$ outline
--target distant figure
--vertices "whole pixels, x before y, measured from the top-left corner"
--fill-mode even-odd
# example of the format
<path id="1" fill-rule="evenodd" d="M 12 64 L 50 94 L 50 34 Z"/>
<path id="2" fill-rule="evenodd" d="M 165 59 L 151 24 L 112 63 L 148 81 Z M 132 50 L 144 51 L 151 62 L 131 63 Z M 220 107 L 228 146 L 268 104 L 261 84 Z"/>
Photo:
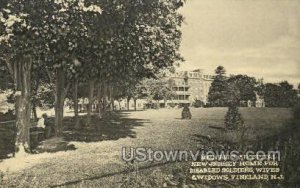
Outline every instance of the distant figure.
<path id="1" fill-rule="evenodd" d="M 49 123 L 48 121 L 48 117 L 46 113 L 45 112 L 39 120 L 37 124 L 37 126 L 40 130 L 41 128 L 43 132 L 44 130 L 44 135 L 45 139 L 50 138 L 52 134 L 52 127 Z"/>
<path id="2" fill-rule="evenodd" d="M 38 120 L 37 125 L 38 128 L 43 128 L 44 130 L 46 126 L 45 123 L 45 119 L 47 118 L 47 114 L 43 114 L 41 118 Z"/>
<path id="3" fill-rule="evenodd" d="M 189 108 L 188 105 L 186 105 L 183 107 L 182 114 L 182 119 L 191 119 L 192 116 Z"/>

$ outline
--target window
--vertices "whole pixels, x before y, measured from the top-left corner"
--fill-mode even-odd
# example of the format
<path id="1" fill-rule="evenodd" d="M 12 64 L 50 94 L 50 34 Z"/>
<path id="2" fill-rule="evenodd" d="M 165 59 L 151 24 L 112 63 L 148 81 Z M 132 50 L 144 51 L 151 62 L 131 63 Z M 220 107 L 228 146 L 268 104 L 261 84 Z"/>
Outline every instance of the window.
<path id="1" fill-rule="evenodd" d="M 184 100 L 184 95 L 179 95 L 179 100 Z"/>

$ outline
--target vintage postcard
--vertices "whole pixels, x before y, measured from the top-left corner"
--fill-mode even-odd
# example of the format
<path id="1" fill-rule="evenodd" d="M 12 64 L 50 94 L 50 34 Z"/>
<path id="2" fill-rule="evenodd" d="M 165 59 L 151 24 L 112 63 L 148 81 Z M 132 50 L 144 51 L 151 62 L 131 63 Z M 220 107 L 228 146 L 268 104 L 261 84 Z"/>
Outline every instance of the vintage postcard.
<path id="1" fill-rule="evenodd" d="M 300 188 L 300 1 L 295 0 L 40 0 L 0 0 L 0 188 L 56 188 L 60 187 L 75 188 L 158 188 L 162 187 L 179 188 L 240 188 L 249 187 L 272 188 Z"/>

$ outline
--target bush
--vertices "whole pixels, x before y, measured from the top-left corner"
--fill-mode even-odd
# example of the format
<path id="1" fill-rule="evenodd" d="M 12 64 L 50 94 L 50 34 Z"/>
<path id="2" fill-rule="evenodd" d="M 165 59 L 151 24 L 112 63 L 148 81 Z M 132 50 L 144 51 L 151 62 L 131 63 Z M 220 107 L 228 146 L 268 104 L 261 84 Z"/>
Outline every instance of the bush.
<path id="1" fill-rule="evenodd" d="M 171 108 L 175 108 L 176 106 L 177 105 L 173 103 L 169 103 L 169 105 Z"/>
<path id="2" fill-rule="evenodd" d="M 205 103 L 203 107 L 205 108 L 209 108 L 212 107 L 209 103 L 206 103 L 206 105 Z"/>
<path id="3" fill-rule="evenodd" d="M 293 109 L 293 116 L 295 120 L 300 120 L 300 104 L 297 104 Z"/>
<path id="4" fill-rule="evenodd" d="M 225 117 L 225 127 L 228 129 L 232 129 L 236 130 L 242 128 L 244 124 L 244 121 L 241 115 L 238 110 L 237 106 L 235 105 L 230 105 L 228 109 L 228 111 Z"/>
<path id="5" fill-rule="evenodd" d="M 280 151 L 280 163 L 279 163 L 281 171 L 284 176 L 284 181 L 280 182 L 281 186 L 279 187 L 300 187 L 300 178 L 299 180 L 300 174 L 299 166 L 300 156 L 300 146 L 299 148 L 300 140 L 300 136 L 299 138 L 300 132 L 300 106 L 296 105 L 293 109 L 293 118 L 286 122 L 282 127 L 278 129 L 278 134 L 271 135 L 261 140 L 257 140 L 257 142 L 254 146 L 255 149 L 258 150 L 270 151 L 275 149 Z"/>
<path id="6" fill-rule="evenodd" d="M 194 101 L 193 105 L 195 108 L 203 107 L 204 105 L 204 103 L 200 100 L 195 100 L 195 103 Z"/>
<path id="7" fill-rule="evenodd" d="M 188 106 L 184 106 L 184 107 L 182 111 L 182 119 L 191 119 L 192 116 L 190 110 Z"/>
<path id="8" fill-rule="evenodd" d="M 17 119 L 16 118 L 16 116 L 14 114 L 13 110 L 8 110 L 8 112 L 4 113 L 0 112 L 0 122 L 8 121 L 13 120 Z"/>

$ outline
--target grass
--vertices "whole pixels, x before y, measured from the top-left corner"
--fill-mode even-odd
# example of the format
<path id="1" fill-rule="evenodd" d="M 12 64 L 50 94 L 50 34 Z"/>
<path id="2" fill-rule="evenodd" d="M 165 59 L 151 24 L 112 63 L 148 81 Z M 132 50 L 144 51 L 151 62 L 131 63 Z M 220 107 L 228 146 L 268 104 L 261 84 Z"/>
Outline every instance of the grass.
<path id="1" fill-rule="evenodd" d="M 64 130 L 69 131 L 78 136 L 69 137 L 68 140 L 75 145 L 76 150 L 72 151 L 31 155 L 23 160 L 24 168 L 21 163 L 14 168 L 5 161 L 0 164 L 0 170 L 4 171 L 8 166 L 10 169 L 6 176 L 9 187 L 54 187 L 60 185 L 63 187 L 116 187 L 127 181 L 125 177 L 134 172 L 130 172 L 123 174 L 129 168 L 127 163 L 121 161 L 121 147 L 150 147 L 154 150 L 196 150 L 201 147 L 209 144 L 206 138 L 216 139 L 223 143 L 236 141 L 229 132 L 224 135 L 224 118 L 227 108 L 200 108 L 196 109 L 191 109 L 192 116 L 192 120 L 181 120 L 181 109 L 166 109 L 118 113 L 114 116 L 108 119 L 100 120 L 93 118 L 93 128 L 89 129 L 75 130 L 71 119 L 65 119 L 69 122 Z M 282 108 L 241 108 L 240 111 L 248 128 L 245 140 L 251 141 L 271 135 L 276 135 L 279 130 L 291 116 L 291 110 Z M 144 179 L 145 188 L 152 180 L 162 186 L 165 184 L 169 176 L 174 176 L 173 170 L 186 166 L 186 163 L 178 163 L 166 164 L 162 166 L 157 166 L 147 163 L 138 164 L 141 169 L 140 173 L 138 177 Z M 163 175 L 151 174 L 156 170 L 160 171 Z M 177 175 L 172 181 L 178 182 Z M 93 135 L 92 140 L 89 135 Z"/>

